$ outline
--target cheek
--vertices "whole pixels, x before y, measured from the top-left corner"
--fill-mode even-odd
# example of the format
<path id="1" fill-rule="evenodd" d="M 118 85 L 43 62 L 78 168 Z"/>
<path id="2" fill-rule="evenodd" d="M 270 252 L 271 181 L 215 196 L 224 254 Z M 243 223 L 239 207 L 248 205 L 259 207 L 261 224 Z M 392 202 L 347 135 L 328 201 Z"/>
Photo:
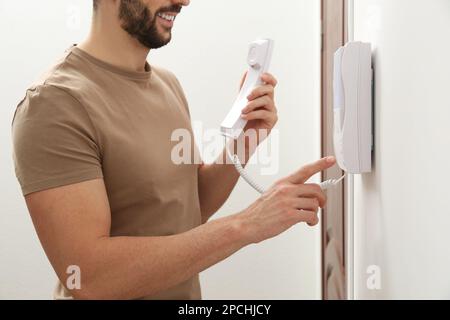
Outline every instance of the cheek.
<path id="1" fill-rule="evenodd" d="M 150 10 L 151 14 L 155 14 L 155 13 L 158 9 L 163 7 L 164 5 L 164 1 L 146 0 L 139 0 L 137 1 L 142 1 L 143 4 Z"/>

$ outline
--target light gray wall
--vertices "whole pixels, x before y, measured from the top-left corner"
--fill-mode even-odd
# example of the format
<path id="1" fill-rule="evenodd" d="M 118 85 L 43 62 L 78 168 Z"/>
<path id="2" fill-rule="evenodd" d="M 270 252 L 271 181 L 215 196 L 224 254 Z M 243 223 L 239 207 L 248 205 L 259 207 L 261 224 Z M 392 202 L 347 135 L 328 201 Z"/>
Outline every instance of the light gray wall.
<path id="1" fill-rule="evenodd" d="M 41 247 L 30 219 L 14 173 L 11 151 L 11 123 L 16 104 L 23 98 L 26 88 L 73 43 L 81 40 L 88 30 L 91 15 L 90 2 L 85 0 L 71 1 L 48 0 L 38 1 L 15 1 L 1 0 L 0 5 L 1 54 L 0 63 L 1 70 L 0 81 L 1 92 L 0 127 L 0 194 L 1 202 L 0 227 L 0 299 L 51 299 L 56 277 Z"/>
<path id="2" fill-rule="evenodd" d="M 281 139 L 279 163 L 280 171 L 274 176 L 259 176 L 258 167 L 252 167 L 251 171 L 263 185 L 267 186 L 277 178 L 286 175 L 305 163 L 320 158 L 320 45 L 319 0 L 282 1 L 268 0 L 227 1 L 193 0 L 177 19 L 173 41 L 169 46 L 151 54 L 149 61 L 172 70 L 182 82 L 189 100 L 193 119 L 202 123 L 207 128 L 218 128 L 237 95 L 237 86 L 244 71 L 248 43 L 260 36 L 271 37 L 277 40 L 272 71 L 279 79 L 277 99 L 280 115 L 279 129 Z M 0 156 L 2 211 L 0 218 L 0 299 L 11 298 L 50 299 L 55 276 L 39 244 L 15 179 L 11 160 L 10 125 L 15 106 L 22 96 L 27 86 L 58 57 L 66 47 L 83 39 L 88 29 L 91 2 L 84 0 L 61 1 L 54 0 L 18 2 L 2 0 L 0 7 L 0 30 L 2 30 L 1 91 L 2 96 L 0 145 L 3 151 Z M 246 248 L 231 258 L 201 274 L 205 299 L 263 299 L 267 298 L 314 299 L 320 298 L 320 228 L 311 229 L 300 225 L 282 236 L 258 246 Z M 241 182 L 219 216 L 235 213 L 247 207 L 257 196 L 253 190 Z"/>
<path id="3" fill-rule="evenodd" d="M 375 131 L 375 170 L 373 174 L 355 178 L 355 296 L 359 299 L 376 298 L 391 299 L 450 298 L 450 259 L 449 242 L 450 211 L 449 190 L 450 173 L 448 166 L 450 139 L 450 98 L 449 94 L 450 68 L 450 0 L 356 0 L 355 5 L 355 39 L 373 42 L 376 80 Z M 368 277 L 367 268 L 372 265 L 379 266 L 381 271 L 381 290 L 369 290 L 366 284 Z"/>

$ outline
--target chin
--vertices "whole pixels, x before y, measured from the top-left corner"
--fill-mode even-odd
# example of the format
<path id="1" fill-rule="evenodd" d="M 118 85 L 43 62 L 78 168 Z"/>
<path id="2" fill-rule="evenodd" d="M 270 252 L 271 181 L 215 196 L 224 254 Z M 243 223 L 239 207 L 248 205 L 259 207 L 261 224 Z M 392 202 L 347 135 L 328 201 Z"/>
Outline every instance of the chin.
<path id="1" fill-rule="evenodd" d="M 146 47 L 150 49 L 158 49 L 163 47 L 170 43 L 171 39 L 171 37 L 169 36 L 167 37 L 160 37 L 158 41 L 158 42 L 153 41 L 151 42 L 146 41 L 146 42 L 141 43 Z"/>
<path id="2" fill-rule="evenodd" d="M 171 37 L 172 29 L 173 28 L 169 28 L 159 27 L 158 30 L 159 31 L 158 34 L 161 39 L 171 38 L 169 37 Z"/>
<path id="3" fill-rule="evenodd" d="M 172 37 L 172 35 L 170 31 L 166 32 L 164 34 L 160 34 L 160 41 L 166 45 L 167 44 L 171 41 Z"/>

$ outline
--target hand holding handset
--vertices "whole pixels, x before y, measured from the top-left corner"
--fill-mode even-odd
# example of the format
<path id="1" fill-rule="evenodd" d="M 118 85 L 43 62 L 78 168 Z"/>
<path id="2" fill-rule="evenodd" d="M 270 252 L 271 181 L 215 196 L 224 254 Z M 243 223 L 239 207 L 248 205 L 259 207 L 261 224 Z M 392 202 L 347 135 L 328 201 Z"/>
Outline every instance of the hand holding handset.
<path id="1" fill-rule="evenodd" d="M 270 39 L 262 39 L 254 41 L 250 45 L 247 60 L 248 66 L 248 70 L 245 81 L 235 102 L 229 113 L 221 125 L 222 134 L 233 139 L 237 139 L 241 134 L 247 122 L 247 121 L 241 118 L 242 110 L 246 107 L 249 102 L 247 98 L 255 88 L 263 84 L 261 78 L 262 75 L 268 71 L 270 64 L 274 45 L 274 41 Z"/>

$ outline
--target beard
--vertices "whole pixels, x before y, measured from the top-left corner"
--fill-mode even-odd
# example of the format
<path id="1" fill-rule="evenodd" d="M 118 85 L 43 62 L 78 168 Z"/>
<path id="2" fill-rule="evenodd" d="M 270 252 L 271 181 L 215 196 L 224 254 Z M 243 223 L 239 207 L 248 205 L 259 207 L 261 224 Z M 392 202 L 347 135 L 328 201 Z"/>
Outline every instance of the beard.
<path id="1" fill-rule="evenodd" d="M 159 9 L 154 15 L 142 0 L 120 0 L 119 17 L 122 28 L 131 36 L 136 39 L 145 47 L 151 49 L 155 49 L 160 48 L 168 44 L 171 40 L 171 29 L 167 28 L 163 34 L 158 30 L 157 23 L 158 13 L 173 12 L 179 13 L 181 10 L 181 6 L 177 5 Z"/>

